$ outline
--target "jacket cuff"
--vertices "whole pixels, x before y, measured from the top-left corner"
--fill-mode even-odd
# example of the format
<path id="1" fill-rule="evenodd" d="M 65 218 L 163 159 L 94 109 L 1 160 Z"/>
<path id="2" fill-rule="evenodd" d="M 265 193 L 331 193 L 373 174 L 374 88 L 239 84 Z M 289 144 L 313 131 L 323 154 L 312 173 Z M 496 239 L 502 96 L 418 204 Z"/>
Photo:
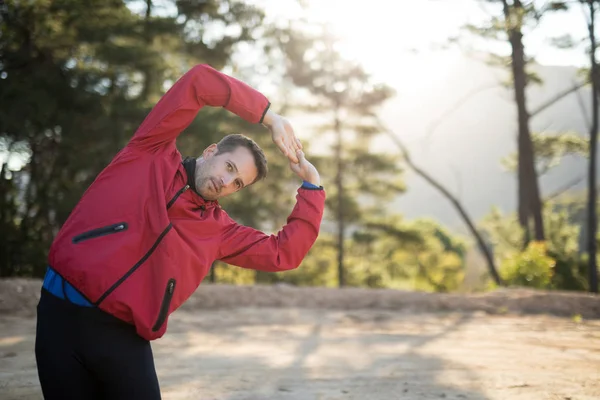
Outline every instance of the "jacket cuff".
<path id="1" fill-rule="evenodd" d="M 269 101 L 258 123 L 261 124 L 262 124 L 266 115 L 266 114 L 270 107 L 271 103 Z"/>
<path id="2" fill-rule="evenodd" d="M 323 188 L 323 186 L 318 186 L 304 180 L 301 187 L 305 189 L 316 190 L 322 190 Z"/>

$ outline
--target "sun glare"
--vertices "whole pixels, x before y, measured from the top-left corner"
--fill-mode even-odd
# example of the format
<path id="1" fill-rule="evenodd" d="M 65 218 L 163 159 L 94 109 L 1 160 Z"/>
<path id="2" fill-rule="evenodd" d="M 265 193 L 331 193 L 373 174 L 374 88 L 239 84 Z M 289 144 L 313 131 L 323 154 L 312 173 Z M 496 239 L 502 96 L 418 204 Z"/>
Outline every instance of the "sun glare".
<path id="1" fill-rule="evenodd" d="M 280 18 L 292 20 L 303 16 L 313 21 L 327 23 L 339 40 L 339 50 L 345 57 L 359 62 L 377 81 L 384 82 L 393 87 L 401 86 L 405 90 L 410 90 L 412 85 L 422 85 L 423 81 L 420 77 L 430 79 L 444 79 L 443 72 L 447 66 L 462 55 L 459 49 L 441 50 L 442 46 L 448 44 L 449 39 L 458 35 L 465 24 L 471 23 L 478 25 L 489 19 L 490 7 L 473 0 L 433 1 L 424 0 L 411 2 L 382 0 L 371 0 L 367 3 L 353 0 L 306 0 L 302 2 L 295 0 L 254 0 L 257 4 L 263 6 L 268 16 L 276 20 Z M 585 24 L 581 18 L 581 10 L 577 9 L 561 15 L 547 14 L 532 34 L 526 36 L 526 48 L 540 63 L 554 65 L 577 65 L 586 61 L 577 55 L 578 50 L 567 51 L 555 49 L 547 43 L 549 37 L 570 33 L 577 37 L 584 35 Z M 506 43 L 493 44 L 488 41 L 483 44 L 482 51 L 499 50 L 509 51 Z"/>
<path id="2" fill-rule="evenodd" d="M 456 19 L 450 15 L 458 9 L 439 4 L 440 11 L 429 16 L 430 7 L 426 2 L 393 2 L 382 0 L 371 0 L 366 8 L 364 2 L 336 0 L 327 1 L 313 1 L 308 6 L 309 18 L 327 23 L 331 26 L 333 32 L 340 40 L 339 49 L 344 56 L 361 63 L 367 72 L 371 73 L 377 81 L 385 82 L 392 85 L 398 81 L 400 75 L 410 75 L 417 79 L 409 80 L 417 83 L 419 76 L 430 76 L 436 66 L 432 59 L 432 48 L 447 41 L 450 35 L 457 30 Z M 414 17 L 427 15 L 427 21 Z"/>

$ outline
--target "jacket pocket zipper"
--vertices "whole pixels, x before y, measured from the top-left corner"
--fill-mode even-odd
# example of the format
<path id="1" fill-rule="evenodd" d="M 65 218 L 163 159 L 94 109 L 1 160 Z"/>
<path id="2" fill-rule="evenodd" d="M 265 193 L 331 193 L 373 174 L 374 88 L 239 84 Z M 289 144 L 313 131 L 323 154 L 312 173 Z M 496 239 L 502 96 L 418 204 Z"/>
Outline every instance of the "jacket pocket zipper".
<path id="1" fill-rule="evenodd" d="M 165 321 L 167 317 L 169 309 L 170 304 L 173 296 L 176 283 L 176 279 L 170 278 L 167 284 L 163 298 L 158 317 L 153 327 L 152 326 L 152 331 L 154 332 L 158 331 Z"/>
<path id="2" fill-rule="evenodd" d="M 115 224 L 91 230 L 83 233 L 76 236 L 72 238 L 72 243 L 76 244 L 94 238 L 107 235 L 116 233 L 127 230 L 128 226 L 126 222 L 122 222 Z"/>

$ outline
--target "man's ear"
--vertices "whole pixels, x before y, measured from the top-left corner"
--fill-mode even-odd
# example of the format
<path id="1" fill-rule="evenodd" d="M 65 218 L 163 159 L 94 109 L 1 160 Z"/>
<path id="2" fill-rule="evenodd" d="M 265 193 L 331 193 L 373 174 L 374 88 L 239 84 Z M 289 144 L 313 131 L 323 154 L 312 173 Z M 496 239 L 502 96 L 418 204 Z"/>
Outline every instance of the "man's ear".
<path id="1" fill-rule="evenodd" d="M 214 143 L 209 146 L 203 151 L 202 156 L 205 159 L 207 159 L 215 155 L 218 151 L 218 149 L 217 144 Z"/>

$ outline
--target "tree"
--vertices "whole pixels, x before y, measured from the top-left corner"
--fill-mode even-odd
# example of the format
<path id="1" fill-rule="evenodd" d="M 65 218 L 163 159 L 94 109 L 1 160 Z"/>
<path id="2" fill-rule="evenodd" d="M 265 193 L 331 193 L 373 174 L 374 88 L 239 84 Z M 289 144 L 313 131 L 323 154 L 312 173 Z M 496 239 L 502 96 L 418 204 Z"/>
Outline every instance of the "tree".
<path id="1" fill-rule="evenodd" d="M 532 140 L 536 162 L 536 175 L 540 177 L 548 172 L 549 170 L 558 165 L 563 158 L 569 155 L 578 155 L 587 156 L 589 151 L 589 140 L 586 139 L 573 132 L 569 132 L 550 135 L 536 132 L 532 134 Z M 517 154 L 512 154 L 501 161 L 504 167 L 511 171 L 517 170 Z"/>
<path id="2" fill-rule="evenodd" d="M 126 142 L 162 93 L 193 64 L 207 62 L 219 69 L 226 66 L 239 43 L 254 40 L 263 17 L 262 11 L 241 1 L 225 0 L 160 2 L 160 6 L 175 10 L 169 14 L 156 12 L 157 3 L 150 0 L 143 2 L 141 10 L 134 10 L 140 3 L 113 0 L 84 2 L 69 0 L 20 2 L 9 0 L 1 15 L 0 36 L 0 100 L 4 106 L 0 108 L 0 229 L 0 276 L 23 275 L 43 276 L 47 250 L 55 234 L 85 190 L 100 171 Z M 186 155 L 198 155 L 190 151 L 211 142 L 226 129 L 238 129 L 243 127 L 236 118 L 216 111 L 203 113 L 182 138 Z M 248 221 L 260 204 L 275 205 L 277 200 L 264 193 L 256 192 L 252 202 L 234 212 Z M 277 207 L 265 207 L 273 212 L 260 214 L 252 223 L 273 224 Z M 191 131 L 202 133 L 190 136 Z"/>
<path id="3" fill-rule="evenodd" d="M 588 181 L 588 202 L 587 206 L 588 210 L 588 251 L 589 263 L 588 267 L 589 273 L 589 284 L 591 292 L 598 293 L 598 283 L 597 248 L 597 211 L 596 204 L 597 194 L 596 183 L 597 147 L 599 123 L 598 97 L 600 94 L 600 72 L 596 58 L 595 14 L 597 1 L 591 0 L 587 0 L 588 10 L 588 28 L 590 44 L 590 79 L 592 83 L 592 123 L 590 127 L 590 133 Z"/>
<path id="4" fill-rule="evenodd" d="M 374 84 L 360 66 L 343 58 L 335 49 L 335 40 L 327 32 L 326 27 L 320 27 L 316 34 L 309 34 L 307 29 L 298 28 L 282 33 L 280 43 L 287 60 L 287 72 L 294 84 L 301 88 L 305 88 L 318 100 L 311 108 L 329 117 L 331 122 L 323 127 L 322 134 L 334 133 L 333 163 L 321 162 L 319 166 L 323 177 L 335 176 L 333 185 L 328 186 L 329 199 L 327 206 L 334 214 L 337 232 L 337 258 L 339 286 L 345 286 L 345 243 L 349 228 L 359 226 L 363 220 L 365 207 L 358 206 L 370 202 L 383 204 L 395 194 L 403 190 L 396 161 L 391 156 L 374 152 L 371 148 L 372 140 L 379 132 L 375 116 L 376 108 L 392 95 L 391 89 L 383 85 Z"/>
<path id="5" fill-rule="evenodd" d="M 588 178 L 587 233 L 587 248 L 589 259 L 588 271 L 589 277 L 590 291 L 594 292 L 598 292 L 597 242 L 597 213 L 596 204 L 597 194 L 596 183 L 597 153 L 598 117 L 598 97 L 600 94 L 600 71 L 597 64 L 596 55 L 595 17 L 597 1 L 593 0 L 578 0 L 587 19 L 586 23 L 588 33 L 590 65 L 588 72 L 588 79 L 585 83 L 591 82 L 592 88 L 591 92 L 592 116 L 590 128 Z M 562 48 L 572 48 L 576 45 L 576 41 L 570 35 L 554 38 L 555 45 Z M 553 1 L 548 4 L 553 9 L 564 10 L 571 6 L 572 2 L 560 1 Z"/>
<path id="6" fill-rule="evenodd" d="M 535 157 L 529 129 L 529 117 L 526 104 L 526 90 L 527 79 L 525 69 L 526 62 L 522 37 L 522 19 L 526 11 L 520 0 L 514 0 L 511 7 L 506 0 L 502 0 L 503 11 L 505 22 L 505 29 L 508 35 L 511 46 L 511 62 L 515 100 L 517 105 L 518 123 L 518 156 L 519 220 L 522 227 L 527 227 L 529 216 L 532 215 L 534 220 L 535 239 L 543 242 L 544 236 L 541 199 L 538 180 L 535 171 Z"/>
<path id="7" fill-rule="evenodd" d="M 529 226 L 530 220 L 533 219 L 534 233 L 534 239 L 542 242 L 545 238 L 542 211 L 542 205 L 538 180 L 535 169 L 536 162 L 529 125 L 530 117 L 527 106 L 526 86 L 534 82 L 540 82 L 539 78 L 526 70 L 527 65 L 531 60 L 526 56 L 523 41 L 524 29 L 527 24 L 539 22 L 544 13 L 563 9 L 552 2 L 539 6 L 535 1 L 507 0 L 486 0 L 486 2 L 499 7 L 499 15 L 490 15 L 490 20 L 483 26 L 479 27 L 471 25 L 467 26 L 470 31 L 487 39 L 498 40 L 509 43 L 511 52 L 509 57 L 496 56 L 492 57 L 498 65 L 510 65 L 514 95 L 517 111 L 518 133 L 517 138 L 517 149 L 518 209 L 519 221 L 525 232 L 524 245 L 530 241 Z"/>

